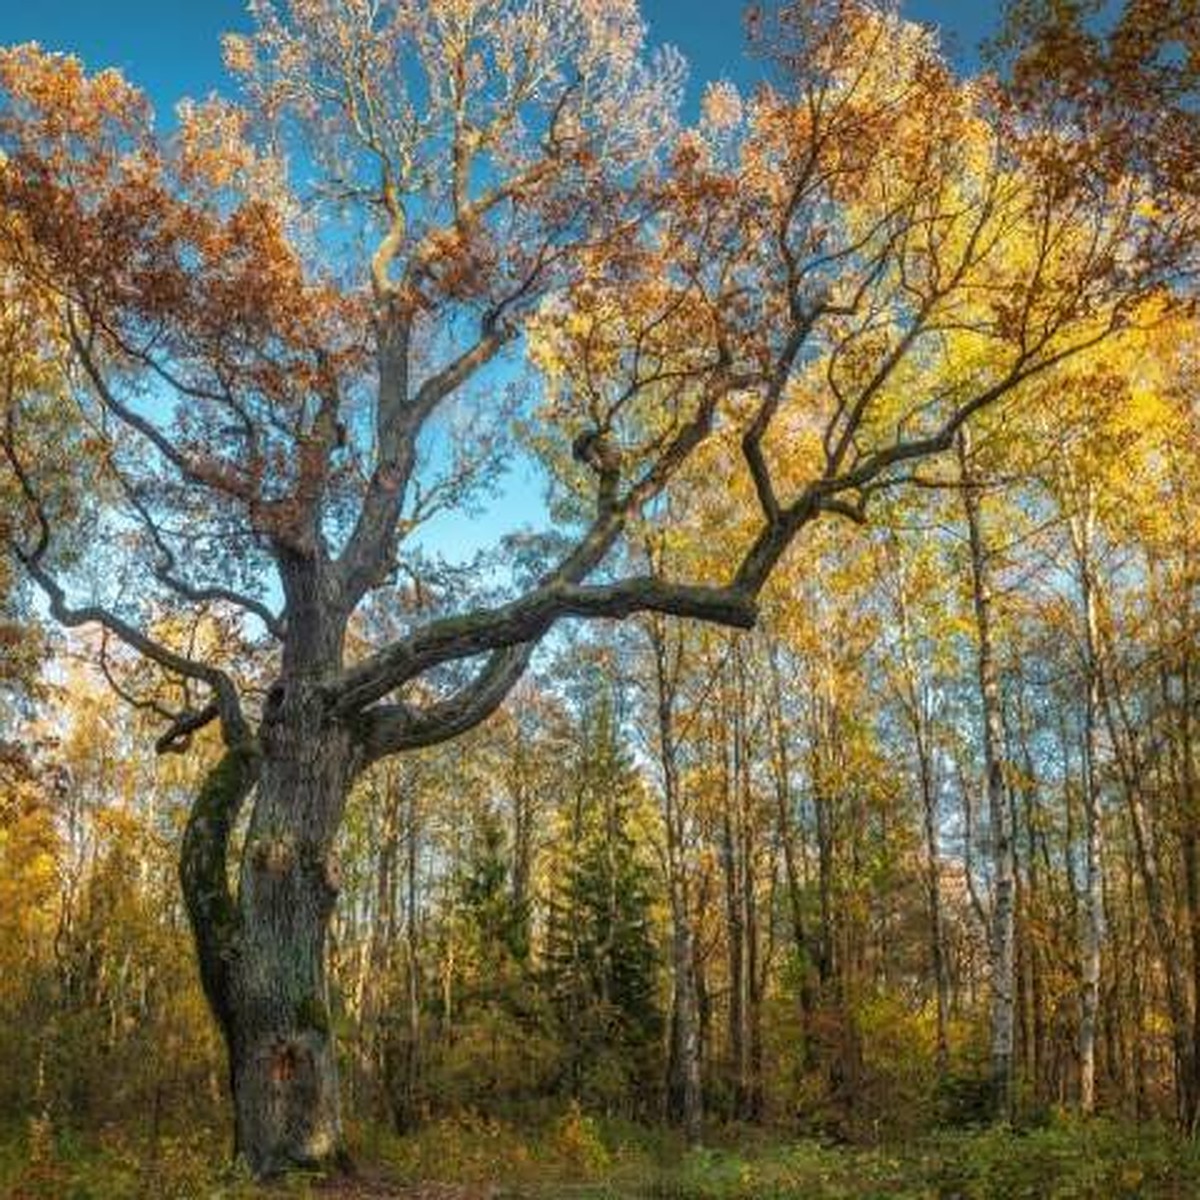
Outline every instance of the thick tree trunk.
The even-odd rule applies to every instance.
[[[232,748],[210,777],[195,806],[184,841],[181,873],[206,991],[227,1043],[235,1120],[235,1154],[260,1178],[296,1168],[336,1164],[343,1158],[337,1067],[329,1010],[325,960],[326,936],[340,880],[331,849],[356,764],[348,731],[323,723],[320,695],[299,680],[271,695],[257,746]],[[255,802],[243,855],[236,903],[229,890],[226,861],[229,835],[240,805],[254,788]]]

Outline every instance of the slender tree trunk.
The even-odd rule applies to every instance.
[[[968,435],[963,431],[958,443],[963,502],[969,537],[973,602],[976,624],[978,678],[983,719],[983,744],[994,883],[990,936],[991,986],[990,1041],[992,1086],[996,1116],[1002,1121],[1010,1121],[1013,1114],[1014,1003],[1015,999],[1015,871],[1012,809],[1005,792],[1002,752],[1003,734],[1000,687],[992,640],[992,591],[989,562],[981,523],[981,495],[972,471]]]
[[[522,947],[527,950],[530,937],[530,881],[533,863],[533,841],[534,807],[530,774],[529,754],[524,731],[518,718],[513,741],[512,758],[509,767],[510,790],[513,818],[513,844],[511,886],[514,911],[520,921]]]
[[[941,864],[937,823],[937,806],[930,772],[927,763],[922,767],[922,793],[924,834],[926,846],[926,896],[929,919],[929,943],[935,990],[936,1012],[936,1049],[938,1072],[944,1075],[948,1068],[949,1056],[948,1023],[950,996],[950,984],[946,959],[940,880]]]
[[[404,917],[405,979],[404,1005],[407,1028],[401,1040],[399,1048],[398,1077],[391,1088],[393,1122],[400,1133],[415,1129],[420,1119],[421,1033],[421,990],[420,935],[418,903],[418,856],[420,840],[420,824],[417,788],[410,782],[405,814]],[[396,932],[393,920],[391,932],[394,938]]]
[[[1084,674],[1083,787],[1086,855],[1085,896],[1081,962],[1082,970],[1081,1016],[1079,1038],[1080,1072],[1080,1108],[1086,1114],[1093,1113],[1095,1106],[1095,1060],[1104,918],[1102,856],[1103,835],[1097,769],[1097,726],[1100,703],[1100,678],[1098,662],[1099,635],[1097,605],[1091,558],[1093,510],[1089,494],[1084,511],[1072,517],[1071,526],[1077,555],[1084,624]]]
[[[671,924],[671,959],[673,991],[669,1063],[670,1069],[667,1091],[669,1114],[682,1125],[688,1144],[699,1145],[702,1136],[703,1108],[701,1053],[700,1004],[696,964],[697,956],[691,922],[685,852],[685,827],[675,725],[676,664],[672,664],[662,623],[654,620],[648,624],[654,657],[660,759],[663,776],[664,821],[667,851],[667,882]]]
[[[421,988],[420,933],[418,904],[417,871],[419,840],[419,821],[415,788],[409,797],[406,867],[405,940],[406,944],[406,1002],[408,1033],[405,1044],[405,1099],[410,1127],[417,1122],[421,1067],[421,1011],[420,1002]]]
[[[386,1111],[386,1090],[381,1097],[381,1085],[386,1077],[386,1045],[381,1020],[389,1000],[388,985],[391,977],[397,862],[399,843],[399,788],[395,785],[398,772],[389,772],[381,794],[376,793],[376,802],[383,805],[376,862],[376,881],[374,903],[371,907],[357,992],[361,1060],[366,1068],[377,1099],[381,1099]]]
[[[816,816],[816,827],[818,846],[818,890],[820,921],[818,964],[818,976],[824,988],[834,980],[837,967],[835,956],[836,937],[833,894],[834,884],[834,852],[831,801],[819,786],[812,795]]]
[[[834,716],[832,703],[815,693],[811,701],[809,765],[817,847],[817,873],[819,920],[817,972],[822,992],[826,991],[835,978],[836,935],[834,907],[835,869],[834,818],[832,798],[830,794],[833,771],[827,768],[835,731],[833,726]]]
[[[1023,781],[1021,789],[1027,883],[1026,890],[1025,925],[1026,931],[1042,918],[1046,902],[1042,895],[1043,867],[1039,857],[1039,848],[1045,856],[1045,835],[1040,829],[1041,818],[1038,797],[1038,782],[1035,774],[1024,707],[1018,708],[1018,734],[1020,742]],[[1032,1040],[1029,1049],[1029,1071],[1036,1100],[1041,1102],[1046,1093],[1046,1010],[1043,967],[1044,949],[1041,939],[1031,936],[1029,949],[1030,995],[1032,1010]]]
[[[733,1094],[733,1114],[736,1119],[744,1119],[747,1107],[747,1027],[746,919],[743,874],[745,866],[739,834],[741,823],[737,813],[741,758],[744,749],[738,728],[739,716],[735,709],[731,732],[728,702],[722,709],[720,740],[722,756],[721,864],[724,877],[729,986],[728,1021],[729,1065]]]
[[[1123,860],[1123,877],[1128,930],[1127,938],[1130,949],[1130,961],[1128,965],[1128,984],[1130,996],[1130,1025],[1133,1031],[1131,1072],[1133,1084],[1135,1120],[1142,1120],[1146,1111],[1146,1092],[1147,1080],[1145,1046],[1141,1033],[1144,1028],[1144,996],[1142,960],[1138,934],[1138,914],[1134,887],[1135,867],[1132,854],[1127,847]]]
[[[1174,936],[1174,904],[1162,876],[1155,825],[1147,811],[1142,792],[1145,765],[1138,751],[1132,720],[1115,676],[1105,684],[1101,674],[1101,700],[1103,713],[1113,746],[1131,823],[1135,852],[1155,948],[1163,967],[1174,1050],[1178,1114],[1182,1123],[1187,1124],[1194,1109],[1194,1100],[1191,1094],[1193,1048],[1187,1004],[1187,981]]]
[[[677,878],[669,889],[672,920],[671,943],[671,958],[674,983],[672,1018],[672,1053],[673,1077],[668,1085],[672,1115],[681,1125],[689,1145],[699,1145],[702,1136],[703,1104],[701,1073],[701,1056],[700,1015],[696,971],[696,956],[693,935],[680,882]]]
[[[737,653],[737,716],[735,735],[740,748],[737,755],[738,839],[741,857],[741,902],[745,944],[743,972],[745,1044],[743,1051],[742,1095],[741,1116],[752,1121],[761,1120],[763,1109],[763,1064],[761,963],[763,959],[757,898],[759,855],[757,845],[757,821],[751,775],[751,737],[749,729],[751,716],[744,655]]]
[[[797,861],[796,832],[792,809],[791,759],[784,711],[782,677],[777,646],[772,645],[769,656],[772,688],[772,729],[774,746],[773,761],[778,839],[781,843],[796,966],[799,976],[799,1000],[804,1064],[809,1070],[814,1065],[812,1027],[815,1004],[812,982],[811,954],[804,916],[802,890]]]
[[[930,711],[929,687],[915,659],[909,611],[906,574],[900,544],[892,541],[903,678],[904,705],[912,729],[921,799],[925,850],[925,887],[928,921],[930,962],[935,992],[937,1065],[939,1074],[946,1075],[949,1059],[948,1025],[950,988],[945,949],[944,922],[941,899],[941,866],[937,787],[934,772],[932,715]]]
[[[1191,1132],[1195,1131],[1200,1113],[1200,788],[1197,784],[1193,732],[1194,710],[1196,706],[1192,677],[1191,634],[1190,620],[1186,620],[1182,654],[1180,711],[1181,733],[1180,744],[1182,787],[1182,840],[1192,972],[1192,1022],[1187,1103],[1182,1114],[1185,1127]]]

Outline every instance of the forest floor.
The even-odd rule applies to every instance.
[[[358,1170],[350,1178],[296,1179],[267,1189],[257,1188],[213,1161],[214,1135],[201,1131],[178,1137],[160,1137],[151,1155],[144,1140],[114,1129],[94,1138],[60,1139],[53,1154],[33,1163],[19,1133],[0,1141],[0,1198],[8,1200],[496,1200],[958,1200],[1200,1200],[1200,1147],[1161,1127],[1111,1121],[1055,1122],[1021,1134],[989,1130],[937,1132],[876,1146],[836,1146],[809,1139],[789,1139],[760,1130],[724,1129],[713,1133],[711,1147],[686,1152],[668,1137],[635,1127],[593,1121],[575,1114],[536,1134],[494,1121],[440,1122],[409,1139],[376,1134],[360,1142]]]

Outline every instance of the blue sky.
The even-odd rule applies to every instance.
[[[218,34],[248,26],[244,0],[63,0],[0,0],[0,44],[36,40],[47,48],[75,51],[91,69],[117,65],[148,91],[164,114],[181,95],[203,95],[221,82]],[[675,43],[692,63],[694,81],[741,73],[743,2],[736,0],[643,0],[643,10],[651,25],[653,40]],[[990,31],[997,5],[969,0],[904,0],[905,12],[913,18],[941,25],[959,59],[968,59],[979,39]]]
[[[185,96],[202,96],[224,84],[218,35],[250,26],[244,0],[5,0],[0,0],[0,44],[37,40],[44,48],[78,53],[89,70],[116,66],[149,94],[161,118],[169,121],[175,101]],[[705,81],[723,77],[741,80],[754,71],[743,57],[743,0],[642,0],[642,10],[651,26],[651,42],[669,42],[680,48],[691,64],[692,102]],[[420,540],[430,548],[459,559],[496,543],[497,536],[530,523],[541,526],[547,521],[539,483],[528,469],[518,465],[507,480],[500,498],[475,520],[448,514],[429,525]],[[903,0],[904,10],[911,18],[940,25],[950,57],[969,68],[979,41],[991,32],[998,5],[967,0]]]

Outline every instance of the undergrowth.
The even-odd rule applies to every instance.
[[[0,1198],[17,1200],[248,1200],[252,1197],[415,1197],[424,1196],[597,1200],[1115,1200],[1200,1200],[1200,1148],[1166,1128],[1104,1120],[1085,1122],[1058,1118],[1025,1133],[988,1129],[934,1133],[902,1143],[867,1147],[837,1146],[738,1127],[712,1130],[705,1148],[688,1150],[672,1135],[634,1125],[597,1119],[574,1108],[534,1129],[470,1116],[435,1122],[413,1135],[401,1138],[376,1128],[353,1131],[360,1174],[348,1183],[303,1177],[264,1191],[225,1164],[221,1134],[205,1129],[151,1139],[145,1132],[113,1127],[88,1136],[19,1129],[0,1135]]]

